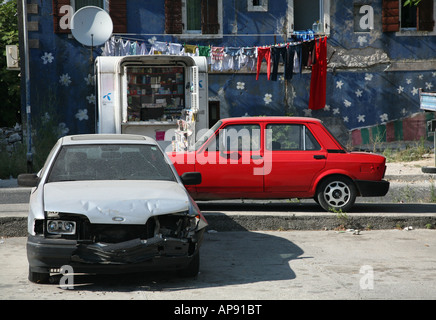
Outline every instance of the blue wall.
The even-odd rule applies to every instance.
[[[348,130],[375,125],[406,117],[420,111],[418,88],[436,90],[436,36],[399,36],[381,31],[381,1],[365,1],[374,7],[375,25],[371,32],[355,33],[353,26],[353,0],[331,0],[331,32],[328,42],[328,55],[330,59],[327,80],[327,107],[322,110],[312,111],[308,110],[311,73],[296,74],[288,84],[283,81],[268,81],[263,73],[256,82],[254,73],[210,73],[209,78],[209,97],[220,101],[221,117],[230,117],[246,115],[285,115],[312,116],[324,119],[336,119]],[[39,1],[39,15],[29,15],[29,20],[39,21],[39,32],[29,32],[29,39],[39,39],[39,48],[30,49],[32,113],[35,121],[43,121],[46,114],[58,124],[59,135],[94,132],[95,110],[95,96],[93,84],[88,82],[88,75],[92,75],[93,69],[90,59],[91,51],[70,37],[53,33],[52,1]],[[279,34],[276,38],[271,34],[278,34],[286,20],[287,1],[269,1],[269,12],[246,12],[246,1],[223,0],[223,38],[210,40],[190,41],[164,35],[164,1],[151,1],[129,0],[127,6],[128,33],[130,37],[147,41],[155,35],[156,40],[190,44],[240,47],[270,45],[284,41]],[[408,60],[408,67],[393,69],[390,63],[399,60]],[[347,58],[359,57],[363,65],[347,66]],[[430,67],[416,69],[415,60],[427,60]],[[93,53],[94,57],[100,54],[101,50],[96,48]]]

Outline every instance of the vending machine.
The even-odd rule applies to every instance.
[[[105,56],[97,57],[95,63],[96,87],[96,133],[103,133],[138,134],[148,136],[156,140],[165,151],[181,151],[186,150],[195,143],[196,135],[200,130],[209,128],[208,118],[208,85],[207,62],[205,57],[178,56],[164,55],[139,56]]]

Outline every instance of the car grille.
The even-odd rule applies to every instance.
[[[171,214],[152,217],[143,225],[113,224],[92,224],[86,216],[75,214],[60,213],[58,220],[71,220],[76,222],[77,228],[76,234],[72,235],[49,235],[45,229],[44,231],[46,237],[55,238],[60,238],[74,240],[84,243],[117,243],[137,239],[148,239],[153,238],[156,234],[160,234],[166,237],[179,238],[186,237],[189,229],[192,218],[182,215]]]

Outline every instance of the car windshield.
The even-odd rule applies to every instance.
[[[176,181],[173,172],[159,148],[153,145],[131,144],[107,145],[109,144],[93,144],[89,145],[70,145],[62,147],[49,173],[48,182],[92,180],[161,180]]]

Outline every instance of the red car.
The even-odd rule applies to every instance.
[[[201,172],[202,184],[186,188],[195,200],[237,199],[271,199],[312,198],[326,210],[330,209],[348,211],[353,205],[357,196],[383,196],[388,192],[389,182],[383,180],[386,168],[384,156],[361,152],[348,152],[318,119],[299,117],[243,117],[223,119],[219,121],[197,141],[192,150],[185,152],[174,152],[168,154],[180,175],[186,172]]]

